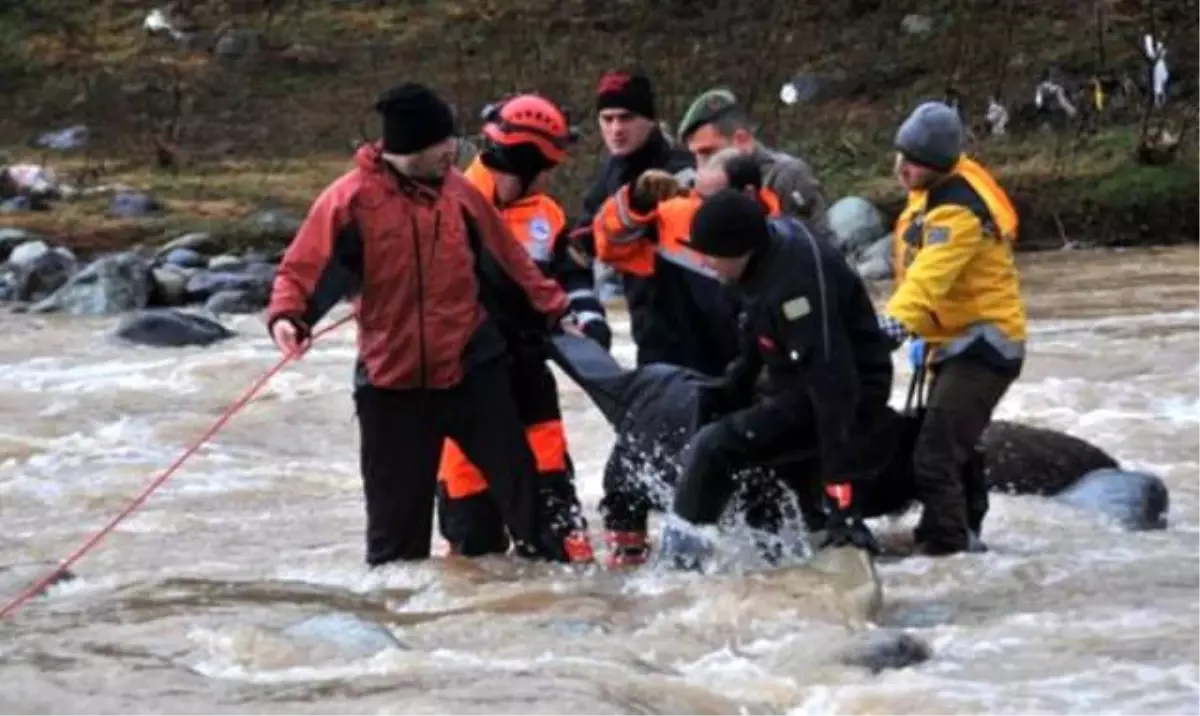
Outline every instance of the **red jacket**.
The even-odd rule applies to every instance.
[[[479,298],[477,253],[484,250],[523,289],[534,308],[545,315],[551,326],[567,311],[568,298],[554,281],[544,277],[519,242],[514,239],[495,208],[458,172],[452,170],[440,188],[403,178],[384,164],[378,144],[361,147],[355,156],[356,167],[333,182],[317,198],[278,267],[268,311],[269,322],[285,317],[311,328],[340,299],[352,296],[358,327],[358,352],[368,383],[384,388],[446,388],[462,380],[464,349],[487,317]]]

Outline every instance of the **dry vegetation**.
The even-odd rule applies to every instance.
[[[1093,131],[1023,132],[993,140],[978,127],[972,151],[997,168],[1026,212],[1026,246],[1058,246],[1066,238],[1102,243],[1195,240],[1197,235],[1197,163],[1191,129],[1195,112],[1197,9],[1195,0],[945,0],[746,3],[735,0],[361,0],[180,0],[172,12],[194,35],[188,50],[169,38],[150,36],[140,25],[153,4],[123,0],[8,0],[0,8],[0,83],[10,89],[0,132],[8,160],[43,160],[82,183],[120,183],[148,190],[168,204],[170,218],[139,221],[105,220],[102,199],[60,205],[50,212],[0,217],[0,225],[38,228],[77,245],[104,248],[202,225],[213,227],[268,205],[302,211],[319,187],[346,167],[352,144],[375,130],[367,108],[376,92],[403,77],[429,81],[454,101],[471,131],[480,106],[506,91],[537,88],[568,103],[589,132],[577,159],[563,169],[555,188],[571,210],[592,169],[599,142],[587,117],[594,80],[609,66],[640,64],[654,77],[661,116],[673,124],[694,94],[714,85],[729,85],[749,104],[767,142],[807,156],[836,197],[858,192],[892,209],[898,197],[888,179],[888,143],[895,124],[916,101],[955,89],[964,100],[968,116],[977,126],[993,94],[1015,109],[1030,102],[1040,74],[1051,65],[1081,82],[1108,69],[1143,78],[1147,67],[1136,46],[1148,29],[1167,35],[1175,95],[1168,109],[1147,115],[1139,104],[1097,122]],[[1141,165],[1133,156],[1140,139],[1161,126],[1186,135],[1182,150],[1162,166]],[[80,122],[93,134],[86,153],[59,153],[30,148],[38,132]],[[817,75],[829,97],[817,105],[782,106],[778,86],[800,71]],[[252,50],[227,55],[211,51],[218,37],[242,32]],[[904,17],[912,12],[933,19],[933,34],[921,37],[901,30]]]

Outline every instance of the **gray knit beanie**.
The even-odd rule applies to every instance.
[[[895,147],[911,161],[936,170],[949,171],[957,162],[965,145],[965,132],[960,118],[955,110],[942,102],[930,101],[919,105],[899,128],[894,141]]]

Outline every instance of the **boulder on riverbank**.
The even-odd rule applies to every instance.
[[[205,233],[191,232],[165,243],[157,252],[131,250],[101,254],[88,261],[79,261],[72,251],[36,234],[12,229],[0,230],[0,302],[8,302],[34,313],[62,313],[78,316],[109,316],[147,309],[205,306],[213,313],[256,313],[267,306],[279,256],[252,249],[239,253],[221,252],[221,244]],[[262,232],[290,236],[297,224],[273,215],[260,219]]]

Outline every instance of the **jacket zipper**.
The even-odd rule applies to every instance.
[[[829,312],[829,299],[826,286],[821,254],[816,241],[803,223],[795,223],[801,230],[806,239],[814,258],[818,282],[818,288],[821,304],[821,316],[822,336],[824,344],[824,352],[826,361],[830,361],[832,357],[832,348],[830,344]]]
[[[411,218],[411,228],[416,259],[417,295],[417,313],[419,340],[420,368],[420,387],[423,389],[427,388],[427,362],[424,318],[424,291],[423,264],[421,254],[419,228],[417,219],[414,214]]]

